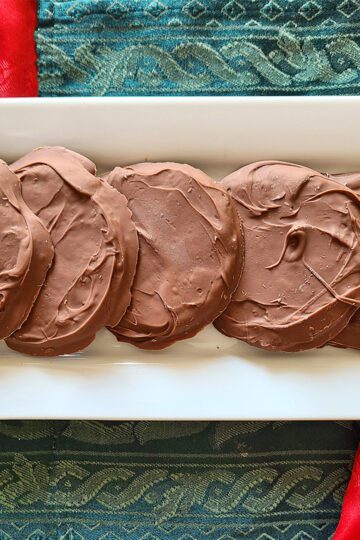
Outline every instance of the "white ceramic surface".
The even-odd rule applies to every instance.
[[[143,352],[129,345],[120,344],[104,330],[86,351],[77,355],[53,359],[38,359],[17,354],[0,345],[0,418],[191,419],[348,419],[360,417],[360,352],[340,350],[328,347],[322,350],[296,354],[269,354],[225,337],[210,327],[192,339],[160,352]],[[0,156],[9,161],[36,146],[56,144],[64,145],[84,153],[97,162],[101,169],[143,160],[178,160],[201,166],[208,172],[218,177],[250,161],[269,158],[295,161],[329,171],[360,169],[360,98],[162,98],[12,99],[0,101]]]

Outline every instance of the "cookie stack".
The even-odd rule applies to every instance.
[[[114,170],[101,177],[97,176],[95,164],[80,154],[58,147],[45,147],[34,150],[10,166],[0,161],[0,232],[3,250],[0,259],[0,335],[13,350],[39,356],[70,354],[82,350],[92,342],[98,330],[105,326],[120,340],[144,349],[157,350],[194,335],[211,322],[223,333],[264,349],[276,351],[298,351],[322,346],[328,343],[338,346],[359,348],[360,306],[360,175],[325,175],[298,165],[273,161],[250,164],[217,183],[201,171],[188,165],[172,163],[144,163]]]

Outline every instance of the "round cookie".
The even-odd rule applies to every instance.
[[[41,222],[26,205],[21,195],[20,184],[15,174],[11,172],[6,163],[0,159],[0,241],[1,245],[0,258],[0,338],[2,339],[8,336],[18,329],[27,317],[34,303],[44,281],[53,257],[53,249],[49,234]]]
[[[246,166],[224,178],[221,183],[232,194],[244,225],[246,250],[245,265],[241,281],[226,310],[214,323],[216,328],[225,334],[242,340],[252,345],[269,350],[282,351],[299,351],[323,346],[344,328],[360,303],[360,250],[357,223],[360,218],[360,201],[352,191],[315,171],[295,164],[272,161],[265,161]]]
[[[49,231],[55,250],[54,260],[37,300],[25,324],[7,340],[7,344],[15,350],[35,355],[56,355],[76,352],[90,344],[98,330],[105,325],[116,325],[123,316],[130,301],[130,289],[135,272],[138,249],[137,233],[124,197],[88,170],[95,172],[95,166],[81,157],[62,148],[40,148],[25,156],[11,166],[21,180],[22,193],[25,201]]]
[[[111,330],[119,340],[128,342],[145,349],[162,349],[181,339],[191,337],[206,325],[212,322],[225,308],[238,283],[243,265],[243,233],[234,208],[229,197],[223,189],[203,172],[188,165],[172,163],[143,163],[124,168],[117,168],[105,176],[106,180],[127,198],[139,236],[139,259],[132,291],[132,300],[126,314],[119,324]]]
[[[331,345],[343,348],[349,348],[360,349],[360,309],[358,309],[351,319],[346,327],[337,335],[330,342]],[[341,174],[328,175],[330,178],[350,188],[358,195],[360,195],[360,173],[345,173]]]

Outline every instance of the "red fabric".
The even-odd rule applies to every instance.
[[[34,33],[37,22],[37,0],[0,0],[0,97],[14,97],[37,96],[38,92],[36,57],[36,51],[34,37]]]
[[[341,516],[339,524],[335,534],[333,540],[360,540],[360,446],[356,455],[349,485],[345,494]]]

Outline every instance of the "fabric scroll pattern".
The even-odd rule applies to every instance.
[[[323,540],[331,538],[337,524],[342,497],[347,484],[356,443],[351,423],[334,424],[330,434],[329,423],[319,423],[315,434],[311,423],[261,422],[186,422],[174,423],[152,422],[131,422],[113,423],[89,421],[29,422],[0,422],[0,540],[15,540],[28,538],[32,540],[114,540],[118,539],[143,540],[228,540],[242,538],[249,540]]]
[[[39,26],[36,36],[38,56],[40,95],[254,95],[357,94],[360,88],[360,4],[356,0],[165,0],[39,0]]]

